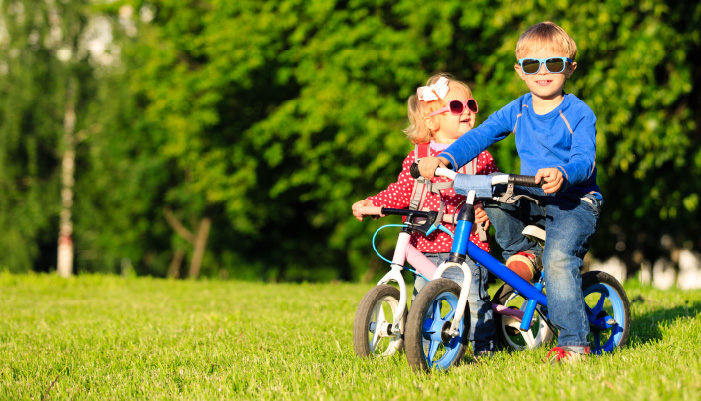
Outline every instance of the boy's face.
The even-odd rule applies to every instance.
[[[515,70],[526,84],[533,96],[543,100],[551,100],[561,96],[566,80],[570,78],[578,63],[574,62],[572,63],[567,63],[563,72],[559,73],[550,73],[544,65],[541,65],[539,71],[534,74],[525,74],[518,63],[515,64]],[[522,58],[534,58],[543,59],[553,57],[567,57],[567,55],[561,52],[549,50],[539,50],[525,54]]]

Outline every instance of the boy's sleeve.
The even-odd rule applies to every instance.
[[[560,168],[563,172],[568,187],[577,185],[589,179],[594,172],[596,151],[596,118],[593,112],[589,108],[589,113],[586,114],[573,129],[569,162]]]
[[[515,103],[513,101],[505,107],[489,116],[486,121],[464,134],[445,150],[440,155],[447,159],[452,165],[455,171],[476,157],[491,145],[505,138],[512,132],[513,126],[510,115]]]
[[[413,150],[405,159],[402,166],[402,170],[398,176],[397,181],[391,184],[384,190],[374,196],[366,198],[371,201],[374,206],[383,206],[391,208],[405,208],[409,207],[411,194],[414,187],[415,180],[411,177],[410,170],[410,166],[415,160]]]

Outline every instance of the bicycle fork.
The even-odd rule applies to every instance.
[[[451,267],[456,266],[462,269],[464,277],[462,288],[458,300],[457,308],[448,334],[454,337],[460,336],[459,327],[459,323],[463,318],[472,284],[472,273],[470,268],[465,261],[468,246],[470,245],[469,239],[475,217],[473,204],[475,195],[474,191],[470,191],[467,196],[466,204],[460,209],[457,220],[454,239],[451,249],[450,257],[447,262],[440,265],[433,278],[440,278],[444,271]]]
[[[423,254],[410,244],[411,233],[403,229],[399,234],[392,260],[390,270],[376,285],[388,284],[391,280],[398,284],[400,293],[399,305],[394,316],[394,325],[387,331],[392,331],[388,334],[404,333],[404,324],[402,317],[406,308],[408,297],[407,289],[402,274],[404,264],[407,260],[418,272],[426,277],[433,277],[436,270],[435,265]]]

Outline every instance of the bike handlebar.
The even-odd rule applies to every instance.
[[[406,216],[423,217],[428,218],[430,211],[421,211],[406,209],[395,209],[382,207],[372,206],[364,206],[359,208],[359,212],[363,215],[377,216],[396,215]],[[454,224],[455,220],[455,215],[451,214],[444,214],[442,221],[445,223],[449,223]]]
[[[360,213],[364,215],[376,215],[380,216],[389,215],[398,215],[407,216],[406,223],[411,226],[411,229],[421,232],[426,235],[435,229],[434,225],[438,217],[439,213],[436,211],[422,211],[407,209],[399,209],[371,206],[364,206],[359,209]],[[422,220],[414,220],[417,218]]]
[[[424,218],[428,218],[430,214],[436,212],[426,211],[422,211],[407,209],[398,209],[382,207],[370,206],[364,206],[359,209],[360,213],[364,215],[376,215],[381,216],[390,215],[411,216]]]
[[[494,174],[492,180],[492,185],[503,184],[511,184],[529,187],[542,187],[543,181],[537,183],[534,176],[521,175],[511,174]],[[440,167],[436,169],[435,174],[437,176],[447,177],[454,180],[458,173],[449,169]],[[413,178],[417,179],[421,176],[418,167],[418,163],[413,163],[410,168],[410,173]]]

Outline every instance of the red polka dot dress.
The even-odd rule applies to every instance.
[[[366,198],[376,206],[382,206],[390,208],[401,208],[405,209],[409,207],[411,194],[416,181],[410,176],[410,167],[415,161],[414,150],[404,159],[401,173],[398,177],[397,182],[390,184],[387,189],[374,196]],[[452,244],[452,237],[438,229],[428,236],[417,233],[412,234],[411,244],[424,253],[450,252]],[[488,151],[484,151],[476,157],[475,175],[487,175],[498,171],[495,161]],[[458,205],[466,199],[463,195],[456,194],[453,188],[440,191],[445,207],[444,214],[454,214]],[[423,206],[424,210],[440,210],[440,199],[438,194],[428,192]],[[489,241],[481,241],[477,233],[473,231],[469,240],[485,251],[489,251]],[[448,146],[431,142],[430,151],[432,156],[437,156]],[[433,177],[432,183],[449,181],[447,177]],[[453,234],[455,229],[453,224],[443,223]]]

